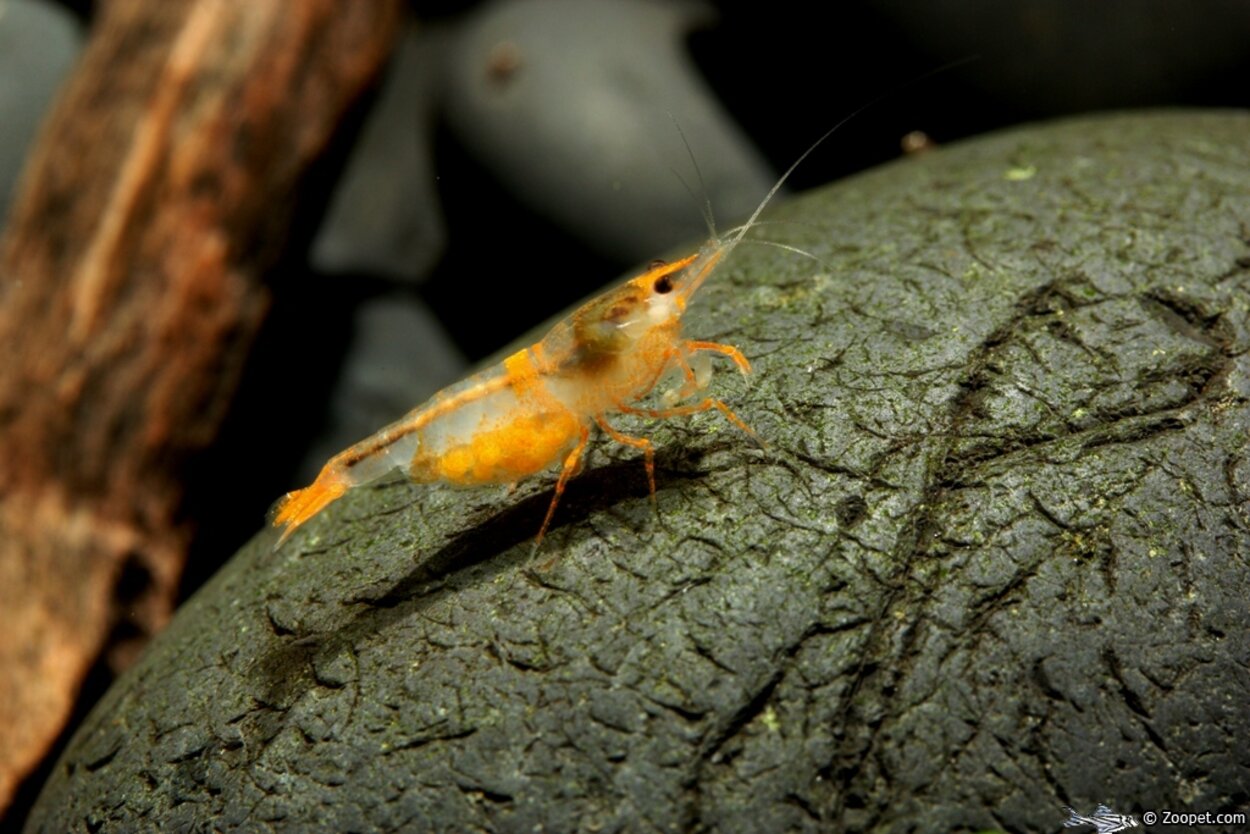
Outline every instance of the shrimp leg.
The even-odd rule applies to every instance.
[[[589,440],[589,428],[583,424],[580,428],[580,437],[576,445],[565,458],[561,472],[554,490],[554,494],[536,539],[534,547],[535,551],[541,543],[553,517],[554,513],[568,481],[576,473],[581,457]]]
[[[683,344],[684,352],[691,353],[698,351],[711,351],[720,353],[730,358],[744,375],[752,373],[750,363],[738,348],[720,343],[701,341],[687,340]]]
[[[763,442],[753,430],[719,399],[709,397],[697,403],[660,409],[646,409],[629,406],[619,402],[616,407],[624,413],[639,415],[659,419],[696,414],[716,407],[729,421],[759,442]],[[684,396],[698,389],[698,383],[686,356],[697,351],[708,351],[720,353],[730,358],[745,376],[751,372],[750,363],[737,347],[720,343],[691,340],[682,342],[682,349],[675,354],[675,358],[687,381],[682,390]]]
[[[614,440],[620,443],[638,448],[643,451],[646,470],[652,502],[658,512],[654,471],[654,450],[652,442],[648,439],[623,434],[608,424],[602,415],[596,415],[594,419],[601,429]]]
[[[744,376],[751,372],[750,363],[736,347],[717,343],[686,340],[670,353],[670,358],[681,371],[685,379],[685,384],[678,390],[667,392],[664,396],[665,401],[670,404],[687,398],[706,387],[707,380],[699,378],[688,359],[693,354],[700,351],[716,352],[731,358]]]
[[[716,408],[733,424],[756,440],[760,444],[764,446],[764,442],[755,431],[740,418],[719,399],[709,397],[699,402],[694,404],[663,409],[645,409],[621,405],[620,410],[624,413],[639,415],[657,419],[663,419],[679,416],[686,416]]]

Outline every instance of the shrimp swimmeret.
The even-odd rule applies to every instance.
[[[676,402],[693,398],[708,382],[707,354],[728,356],[744,375],[751,371],[747,358],[734,346],[683,338],[681,319],[693,295],[750,230],[791,173],[843,120],[804,152],[776,182],[745,224],[709,240],[698,252],[672,263],[658,262],[641,275],[589,301],[552,328],[541,341],[506,358],[503,362],[441,391],[407,415],[331,458],[311,486],[284,495],[271,517],[275,526],[284,526],[279,545],[299,527],[354,486],[372,481],[398,468],[420,483],[444,482],[456,485],[512,484],[561,463],[560,475],[536,541],[541,542],[569,479],[576,473],[594,424],[615,441],[641,449],[653,501],[655,496],[654,453],[651,440],[620,433],[606,421],[609,414],[620,413],[666,418],[716,409],[747,434],[755,433],[719,399],[711,397],[658,409],[636,407],[670,371],[680,372],[686,381],[676,392]]]

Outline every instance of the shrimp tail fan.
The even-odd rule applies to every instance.
[[[313,484],[305,488],[286,493],[275,505],[270,514],[270,523],[276,527],[285,527],[275,547],[281,546],[292,533],[326,506],[343,495],[347,490],[350,484],[332,472],[323,471]]]

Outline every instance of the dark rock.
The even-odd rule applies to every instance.
[[[31,816],[29,831],[145,830],[824,831],[1059,830],[1061,807],[1242,811],[1250,794],[1250,517],[1250,317],[1249,313],[1250,117],[1237,112],[1116,115],[1013,130],[899,162],[795,202],[777,214],[802,221],[784,240],[817,254],[832,270],[771,250],[741,250],[706,287],[686,318],[690,335],[736,343],[756,365],[751,383],[725,372],[711,386],[770,443],[762,452],[714,414],[630,429],[651,435],[659,448],[659,517],[652,511],[638,455],[602,444],[570,489],[536,561],[530,543],[550,499],[551,478],[536,479],[513,494],[418,487],[393,479],[348,494],[274,553],[266,531],[200,592],[78,730]]]

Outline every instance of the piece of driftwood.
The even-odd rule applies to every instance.
[[[166,622],[187,548],[188,528],[177,519],[183,463],[213,439],[268,301],[259,277],[282,247],[301,177],[384,64],[401,18],[399,0],[247,0],[113,0],[100,4],[88,46],[36,145],[0,250],[0,531],[0,809],[60,732],[79,685],[115,627],[127,620],[146,636]]]
[[[531,544],[551,497],[552,477],[528,480],[514,493],[414,485],[396,477],[350,492],[273,551],[276,531],[264,531],[194,597],[80,726],[29,817],[28,834],[74,831],[837,832],[1060,831],[1068,804],[1082,810],[1244,812],[1250,789],[1250,310],[1250,116],[1239,112],[1120,114],[1016,129],[916,156],[776,208],[769,235],[819,256],[819,264],[768,247],[739,248],[695,299],[684,320],[692,336],[737,344],[755,365],[749,383],[728,369],[710,384],[770,445],[763,451],[715,413],[657,423],[617,421],[657,443],[657,518],[637,452],[599,444],[568,489],[537,559]]]

